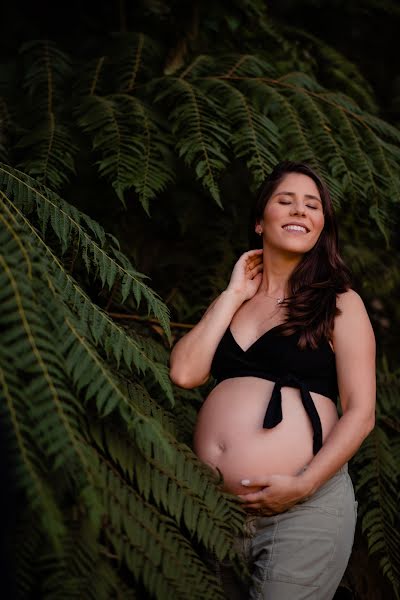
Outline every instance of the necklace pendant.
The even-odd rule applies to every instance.
[[[277,298],[276,300],[276,304],[278,305],[282,303],[284,299],[282,298]]]

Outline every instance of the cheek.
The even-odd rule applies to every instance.
[[[324,227],[325,221],[324,216],[321,214],[316,220],[315,218],[314,225],[315,229],[319,232],[319,236],[322,232]]]
[[[264,210],[263,219],[264,222],[267,227],[269,223],[272,223],[281,218],[282,218],[282,214],[284,213],[281,206],[279,205],[273,204],[271,205],[267,205],[266,209]]]

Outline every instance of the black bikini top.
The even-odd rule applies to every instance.
[[[279,333],[277,325],[266,332],[245,351],[237,344],[229,326],[225,332],[216,350],[211,367],[211,374],[217,379],[217,383],[230,378],[248,376],[257,377],[275,382],[270,401],[264,418],[263,427],[270,429],[282,421],[282,407],[281,388],[285,386],[299,388],[302,402],[313,427],[313,451],[315,456],[322,446],[322,429],[320,419],[311,395],[310,390],[329,398],[336,404],[338,392],[335,355],[327,339],[323,339],[316,349],[298,347],[300,331],[286,336]]]

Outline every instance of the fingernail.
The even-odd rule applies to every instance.
[[[245,486],[249,485],[250,484],[250,480],[246,479],[245,480],[241,480],[241,484]]]

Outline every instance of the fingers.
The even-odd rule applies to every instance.
[[[263,265],[262,263],[258,265],[257,265],[247,272],[247,275],[252,279],[254,279],[257,275],[263,271]]]
[[[246,269],[250,270],[254,268],[255,266],[262,265],[263,263],[262,257],[258,257],[258,258],[248,260],[248,261],[246,264]]]
[[[246,271],[250,271],[256,267],[260,265],[263,265],[263,261],[262,256],[255,256],[257,257],[252,257],[247,259],[245,267]]]
[[[263,492],[264,491],[259,491],[261,492],[255,492],[242,495],[237,495],[237,496],[242,503],[245,503],[260,502]]]
[[[243,255],[242,253],[241,259],[247,264],[250,262],[254,261],[259,262],[257,261],[262,260],[262,257],[263,249],[255,249],[257,250],[252,250],[244,253]]]
[[[249,256],[259,254],[263,252],[263,249],[261,248],[257,249],[254,249],[247,251],[244,253],[243,252],[243,256]]]
[[[256,249],[258,250],[253,250],[243,253],[238,262],[239,264],[243,265],[246,274],[258,265],[263,263],[262,262],[263,259],[262,256],[263,249]]]

